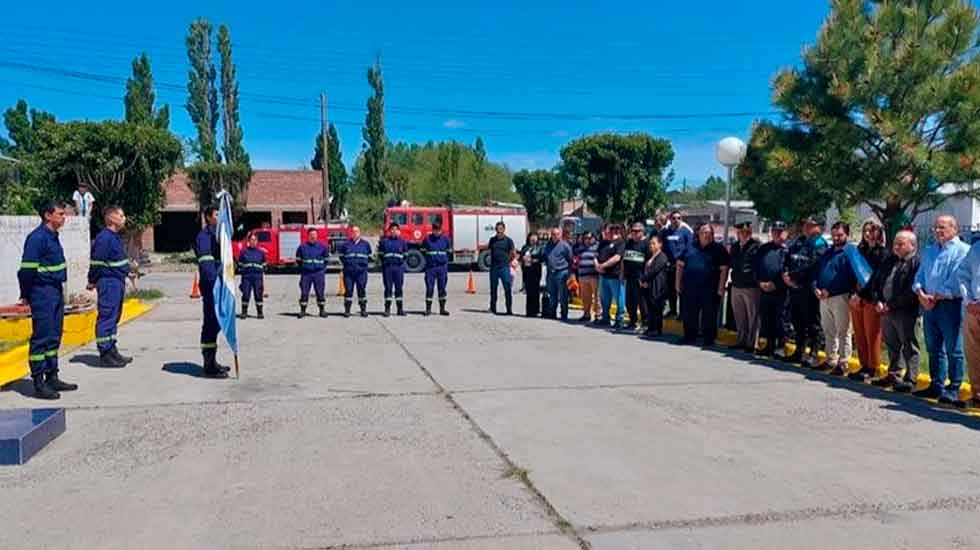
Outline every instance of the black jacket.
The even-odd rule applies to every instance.
[[[740,242],[735,242],[731,247],[730,253],[732,262],[731,271],[732,285],[736,288],[757,288],[757,282],[755,273],[756,261],[756,255],[760,248],[761,244],[757,239],[750,238],[743,247]]]
[[[872,299],[876,302],[884,302],[891,311],[918,316],[919,310],[919,304],[915,293],[912,288],[916,273],[919,269],[920,259],[918,253],[907,260],[903,260],[891,253],[874,273],[870,284]],[[884,286],[887,278],[893,270],[897,270],[893,282],[893,298],[886,302],[884,298]]]
[[[668,291],[668,282],[667,278],[669,270],[674,269],[670,264],[665,253],[661,252],[655,257],[645,262],[644,269],[641,280],[647,284],[646,291],[656,299],[666,298]]]
[[[869,301],[873,300],[871,285],[875,275],[886,258],[892,254],[882,245],[870,246],[862,241],[858,248],[861,254],[868,263],[872,270],[872,278],[865,287],[859,290],[858,295],[863,299]]]

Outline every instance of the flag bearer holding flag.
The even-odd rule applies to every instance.
[[[116,333],[122,310],[125,291],[125,280],[129,273],[129,263],[122,240],[119,234],[127,221],[122,209],[116,206],[109,206],[103,212],[105,227],[96,237],[92,245],[90,259],[90,268],[88,274],[88,290],[97,290],[98,298],[98,314],[95,327],[96,341],[100,357],[100,363],[103,368],[120,368],[131,362],[132,358],[119,355],[116,344]]]
[[[248,236],[247,245],[239,254],[238,270],[241,275],[241,281],[240,290],[242,294],[241,313],[241,319],[248,318],[248,309],[250,297],[254,296],[258,319],[263,319],[264,273],[266,265],[266,252],[258,247],[258,239],[255,233]]]
[[[194,251],[198,263],[203,312],[203,321],[200,340],[204,364],[204,376],[211,378],[226,378],[230,369],[220,365],[216,362],[217,346],[217,339],[220,329],[215,307],[214,289],[221,275],[221,255],[217,238],[218,208],[209,205],[204,212],[206,223],[197,236],[194,247]]]
[[[352,238],[341,245],[340,252],[343,265],[343,275],[345,287],[344,308],[344,317],[350,317],[354,288],[356,286],[361,317],[368,317],[367,308],[366,287],[369,262],[372,252],[370,244],[361,238],[361,232],[359,226],[353,226],[352,231]]]

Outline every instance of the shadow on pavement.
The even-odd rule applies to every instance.
[[[72,357],[69,361],[70,364],[81,364],[93,368],[106,368],[101,365],[100,356],[93,354],[80,354]]]
[[[33,381],[28,378],[23,378],[4,385],[0,391],[4,392],[13,391],[25,397],[34,397],[34,392]]]
[[[163,364],[162,370],[170,373],[190,376],[194,377],[203,378],[203,367],[199,364],[187,362],[172,362]]]

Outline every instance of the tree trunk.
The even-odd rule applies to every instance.
[[[909,218],[901,204],[889,201],[881,212],[881,221],[884,226],[886,235],[887,243],[892,243],[897,232],[909,226],[914,221]]]

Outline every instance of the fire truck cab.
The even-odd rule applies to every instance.
[[[406,270],[410,272],[424,271],[426,259],[420,249],[423,241],[432,231],[432,226],[437,221],[441,222],[443,233],[449,238],[452,245],[451,263],[463,266],[476,265],[480,270],[489,271],[490,260],[486,245],[495,232],[495,224],[503,220],[507,227],[507,234],[517,243],[521,242],[527,232],[528,225],[526,211],[523,206],[497,203],[486,206],[473,206],[431,207],[404,205],[386,208],[384,218],[384,229],[394,221],[400,226],[401,236],[409,243],[409,250],[405,257]]]

